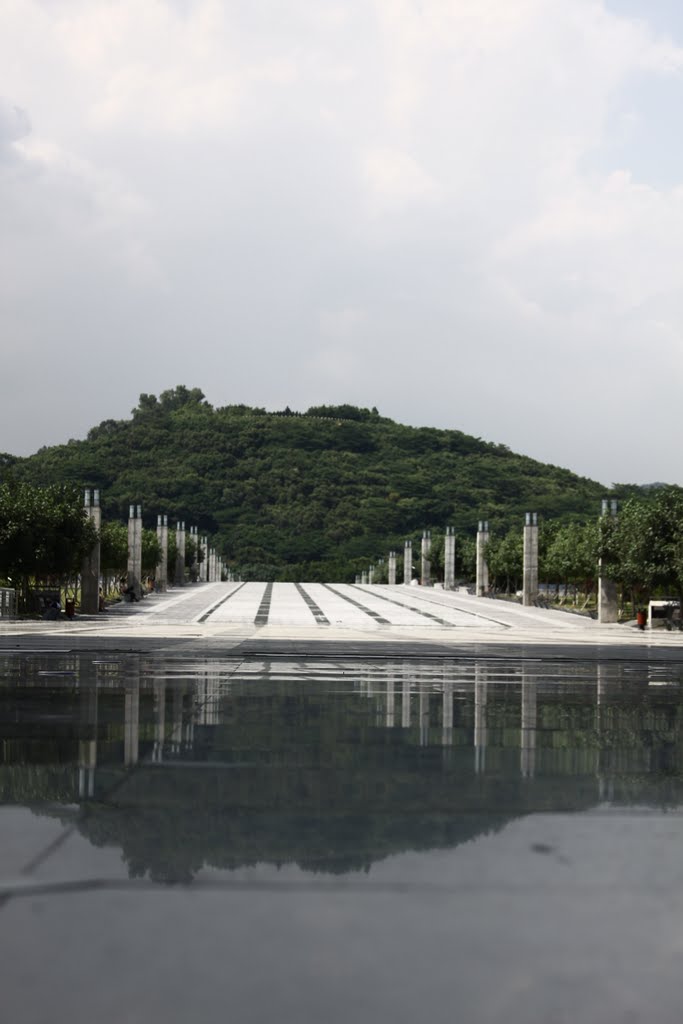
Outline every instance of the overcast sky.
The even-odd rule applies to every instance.
[[[214,405],[243,402],[273,409],[340,402],[377,406],[382,414],[410,424],[458,428],[604,481],[683,481],[680,404],[683,391],[683,6],[679,0],[164,0],[0,0],[0,449],[20,454],[83,435],[101,419],[127,417],[140,394],[183,384],[201,387]]]

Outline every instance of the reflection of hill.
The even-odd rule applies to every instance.
[[[145,686],[138,690],[100,689],[96,702],[87,688],[48,694],[45,718],[40,718],[41,695],[34,688],[17,689],[3,713],[4,743],[0,752],[0,797],[4,803],[76,804],[94,781],[93,799],[83,802],[78,827],[93,844],[119,846],[132,874],[173,882],[190,880],[203,865],[229,870],[259,863],[295,863],[307,870],[337,873],[368,868],[375,861],[404,851],[452,847],[499,828],[517,816],[540,811],[581,811],[603,800],[671,806],[682,803],[683,719],[676,697],[637,690],[630,704],[622,690],[613,704],[596,705],[594,688],[563,689],[525,684],[476,691],[463,686],[448,713],[453,727],[444,728],[445,693],[432,688],[413,691],[404,708],[387,697],[391,674],[370,695],[351,690],[333,694],[312,683],[279,684],[276,693],[247,683],[222,692],[211,707],[197,703],[191,683],[180,689]],[[135,749],[141,763],[124,769],[124,749],[131,750],[130,693],[135,692]],[[162,763],[145,760],[154,748]]]
[[[93,806],[79,827],[95,843],[120,845],[132,873],[170,881],[186,881],[203,865],[231,869],[267,862],[279,864],[293,862],[306,870],[338,873],[369,868],[373,862],[404,851],[452,847],[499,828],[514,817],[539,809],[556,810],[559,802],[569,810],[585,809],[598,799],[595,779],[569,779],[559,788],[554,780],[524,780],[514,770],[512,779],[480,779],[465,769],[463,757],[442,768],[440,749],[436,758],[426,758],[412,770],[398,760],[371,765],[366,760],[358,770],[341,775],[306,769],[279,771],[209,767],[143,767],[119,790],[115,804]]]

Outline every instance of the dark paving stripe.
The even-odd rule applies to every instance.
[[[225,597],[212,607],[203,615],[197,620],[197,623],[203,623],[239,591],[245,585],[244,581]]]
[[[267,623],[271,604],[273,588],[273,583],[267,583],[266,588],[254,621],[254,625],[266,625]]]
[[[365,613],[366,614],[380,624],[385,625],[391,625],[390,621],[382,617],[376,612],[337,590],[328,584],[321,584],[337,596],[341,598]]]
[[[454,624],[420,608],[388,597],[382,594],[377,594],[373,592],[372,596],[404,609],[412,611],[439,624],[452,629],[457,628]]]
[[[307,606],[314,616],[317,624],[324,625],[330,625],[329,621],[321,609],[299,583],[295,583],[296,589],[305,602]]]

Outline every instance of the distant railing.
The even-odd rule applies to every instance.
[[[0,618],[6,618],[16,616],[17,612],[17,595],[15,590],[10,588],[0,588]]]

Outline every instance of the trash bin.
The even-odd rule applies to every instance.
[[[65,613],[67,618],[73,619],[75,615],[75,599],[65,599]]]
[[[647,621],[647,612],[642,609],[637,611],[636,619],[638,628],[644,631]]]

